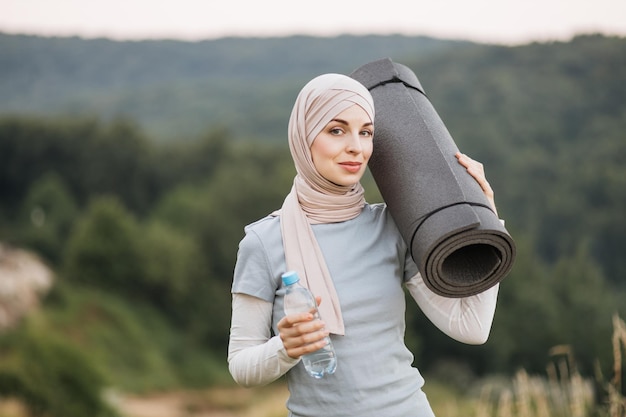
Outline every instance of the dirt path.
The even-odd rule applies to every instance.
[[[126,417],[283,417],[287,415],[285,404],[288,394],[286,387],[282,384],[269,385],[271,386],[256,389],[232,388],[214,388],[209,390],[172,392],[143,396],[132,396],[116,395],[113,401]]]

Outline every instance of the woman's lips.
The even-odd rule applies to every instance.
[[[340,165],[346,170],[351,173],[357,173],[360,169],[362,165],[362,163],[358,162],[344,162],[339,164]]]

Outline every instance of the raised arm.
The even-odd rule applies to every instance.
[[[499,284],[479,294],[463,298],[449,298],[438,295],[429,289],[419,273],[406,283],[406,287],[420,308],[434,325],[447,335],[463,343],[472,344],[482,344],[487,341],[495,313]]]

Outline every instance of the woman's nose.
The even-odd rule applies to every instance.
[[[358,153],[362,152],[362,146],[360,136],[358,132],[357,133],[349,135],[347,139],[348,142],[346,148],[347,152],[352,153],[358,154]]]

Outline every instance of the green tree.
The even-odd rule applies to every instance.
[[[163,309],[167,315],[180,321],[184,321],[188,317],[181,317],[181,310],[191,295],[194,280],[203,280],[203,272],[200,266],[204,265],[196,243],[189,235],[180,232],[164,223],[154,221],[143,227],[143,247],[145,276],[143,279],[144,295],[150,302]]]
[[[161,189],[169,191],[182,184],[200,184],[205,182],[212,176],[222,160],[226,157],[229,149],[229,143],[232,139],[231,135],[224,129],[214,128],[194,139],[161,143],[155,147],[153,158],[154,169]]]
[[[33,182],[50,172],[55,172],[62,180],[79,205],[84,206],[93,195],[106,194],[117,195],[133,212],[142,212],[148,209],[160,195],[159,182],[155,172],[157,168],[154,158],[154,146],[134,123],[125,119],[116,119],[106,125],[93,118],[64,119],[46,119],[30,117],[0,117],[0,201],[11,211],[16,210]]]
[[[144,256],[141,247],[141,237],[139,227],[135,219],[115,197],[100,197],[92,201],[72,232],[67,248],[63,274],[65,279],[106,289],[117,291],[122,294],[133,295],[141,293],[142,281],[145,276]]]
[[[52,171],[34,182],[24,200],[21,211],[22,215],[19,232],[21,236],[20,242],[41,254],[49,261],[56,265],[60,262],[66,241],[78,211],[75,201],[59,175]]]
[[[581,368],[591,375],[596,361],[604,365],[607,373],[611,368],[613,352],[610,342],[613,330],[612,323],[612,316],[619,312],[620,304],[615,292],[604,276],[600,267],[590,254],[587,245],[581,244],[574,255],[570,257],[562,257],[553,267],[551,289],[554,295],[559,316],[557,317],[555,343],[567,344],[571,346]]]
[[[91,196],[100,194],[115,195],[130,209],[135,212],[146,212],[158,196],[159,191],[152,165],[150,164],[153,146],[134,123],[125,119],[118,119],[105,126],[100,126],[82,145],[75,154],[79,164],[79,181],[80,191],[86,202]]]
[[[62,179],[71,194],[82,203],[83,189],[80,183],[89,164],[84,165],[80,159],[83,147],[88,143],[98,129],[98,123],[92,119],[71,120],[65,119],[49,119],[22,117],[2,117],[0,121],[0,203],[10,210],[16,210],[33,183],[49,173],[54,172]]]

